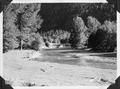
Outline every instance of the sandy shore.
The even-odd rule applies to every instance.
[[[112,83],[114,83],[114,81],[116,78],[116,70],[110,69],[104,69],[96,68],[88,66],[79,66],[75,65],[61,64],[57,63],[34,61],[28,59],[27,55],[32,52],[30,51],[9,51],[3,55],[3,61],[4,59],[3,68],[4,78],[5,78],[7,82],[13,86],[76,86],[85,85],[90,86],[105,85],[109,86]],[[43,57],[40,53],[39,57]]]

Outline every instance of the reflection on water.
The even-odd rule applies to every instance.
[[[99,68],[106,69],[116,69],[117,65],[116,67],[116,63],[112,62],[97,61],[93,59],[94,60],[87,60],[82,58],[84,57],[81,57],[86,55],[79,56],[73,55],[72,55],[65,53],[64,54],[64,50],[55,50],[57,51],[53,50],[45,50],[41,53],[43,53],[43,57],[42,58],[38,58],[34,59],[35,61],[48,62],[56,63],[65,64],[74,65],[83,66],[87,66]],[[104,57],[106,58],[112,60],[112,58],[110,59],[110,57]],[[93,57],[95,56],[94,54]],[[66,49],[65,51],[67,51]],[[103,58],[102,56],[101,58]],[[70,51],[69,52],[70,54]],[[115,60],[115,57],[114,58]]]

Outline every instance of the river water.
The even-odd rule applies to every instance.
[[[98,53],[90,52],[87,50],[80,50],[64,49],[45,49],[47,50],[43,50],[41,51],[42,55],[40,58],[33,59],[35,60],[33,61],[49,62],[63,64],[73,65],[82,66],[88,66],[97,68],[106,69],[111,69],[115,70],[117,69],[117,65],[116,60],[117,62],[116,53]]]

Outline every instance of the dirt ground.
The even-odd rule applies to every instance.
[[[98,86],[109,85],[115,81],[116,77],[116,54],[114,53],[98,53],[90,52],[87,50],[81,50],[61,49],[45,49],[47,50],[42,50],[39,52],[34,51],[30,50],[13,50],[3,54],[3,71],[4,79],[5,77],[7,83],[11,84],[13,86],[82,86]]]

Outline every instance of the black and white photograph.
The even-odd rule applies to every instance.
[[[5,79],[6,83],[12,86],[27,87],[35,87],[64,86],[108,86],[115,83],[117,76],[117,18],[116,5],[112,3],[11,3],[7,5],[3,11],[3,43],[3,78]]]

